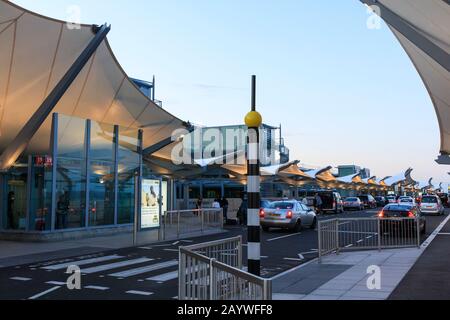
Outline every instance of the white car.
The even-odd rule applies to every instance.
[[[398,203],[409,203],[415,206],[416,204],[415,199],[411,198],[413,197],[405,196],[403,196],[399,198]]]
[[[396,197],[394,196],[387,196],[386,199],[388,202],[389,203],[396,203]]]
[[[422,197],[421,206],[420,204],[420,209],[423,214],[430,214],[443,215],[445,211],[444,207],[439,197],[435,195],[427,195]]]

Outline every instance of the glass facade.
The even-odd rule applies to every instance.
[[[21,159],[11,170],[0,175],[1,210],[1,229],[8,230],[45,231],[87,228],[91,227],[121,225],[133,223],[135,207],[135,179],[140,173],[140,165],[141,161],[140,148],[142,138],[139,130],[104,124],[88,120],[56,114],[53,118],[54,130],[50,143],[55,151],[53,156],[45,155],[30,156],[26,159]]]

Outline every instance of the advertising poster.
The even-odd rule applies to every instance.
[[[160,180],[150,180],[144,179],[142,183],[142,193],[141,216],[141,228],[144,229],[152,228],[156,228],[160,226],[160,208],[158,200],[161,192],[161,184]]]

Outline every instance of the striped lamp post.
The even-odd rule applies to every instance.
[[[247,164],[247,188],[248,208],[247,215],[248,237],[248,271],[252,274],[260,276],[260,218],[259,214],[260,206],[260,171],[259,148],[259,128],[262,123],[262,117],[256,110],[256,76],[252,76],[252,111],[245,116],[245,123],[248,128],[248,136],[247,141],[248,145]]]

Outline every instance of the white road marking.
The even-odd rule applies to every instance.
[[[438,233],[438,235],[448,235],[446,236],[450,235],[450,233]]]
[[[370,236],[366,237],[366,239],[370,239],[374,237],[373,236]]]
[[[318,253],[318,250],[315,251],[303,252],[299,254],[303,255],[314,254]]]
[[[181,241],[177,241],[171,244],[174,246],[175,246],[179,244],[180,242]]]
[[[58,286],[57,286],[52,288],[51,288],[45,291],[35,295],[27,299],[30,300],[35,300],[39,298],[56,290],[62,287]]]
[[[260,256],[261,259],[267,259],[270,257],[266,256]]]
[[[305,260],[304,256],[302,254],[298,254],[300,260]]]
[[[350,244],[346,246],[344,247],[347,248],[353,247],[353,244]]]
[[[108,287],[94,286],[86,286],[83,288],[93,290],[105,291],[110,289]]]
[[[424,242],[421,247],[423,249],[427,248],[432,242],[435,238],[442,230],[447,224],[448,223],[450,219],[450,215],[448,215],[445,219],[434,231]]]
[[[102,265],[90,268],[80,270],[82,274],[89,274],[96,273],[108,270],[120,268],[132,265],[153,261],[155,259],[143,258],[137,258],[139,259],[128,260],[120,262],[110,264]]]
[[[29,281],[33,280],[31,278],[19,277],[14,277],[10,278],[10,280],[21,281],[26,282],[24,281]]]
[[[179,250],[177,249],[164,249],[164,251],[171,252],[179,252]]]
[[[154,277],[148,278],[145,280],[159,282],[164,282],[176,279],[177,277],[178,279],[178,271],[174,271],[172,272],[171,272],[159,275]]]
[[[152,292],[148,292],[140,291],[131,290],[126,292],[128,294],[140,295],[145,296],[149,296],[154,294]]]
[[[361,239],[357,241],[357,243],[361,243],[365,240]]]
[[[284,260],[293,261],[302,261],[305,259],[293,258],[284,258]]]
[[[47,281],[49,282],[46,282],[46,284],[57,286],[65,286],[68,284],[65,282],[51,281]]]
[[[43,269],[52,271],[53,270],[58,270],[65,269],[70,266],[72,265],[83,266],[81,265],[93,264],[99,262],[111,261],[112,260],[123,258],[122,256],[116,255],[109,255],[111,256],[106,256],[95,258],[77,261],[74,261],[55,265],[43,267],[41,268]]]
[[[108,276],[125,278],[138,275],[141,274],[158,270],[178,265],[178,261],[174,260],[173,261],[169,261],[157,264],[150,265],[139,268],[129,270],[121,272],[111,274]]]
[[[137,249],[148,250],[152,250],[152,248],[150,247],[140,247]]]
[[[295,233],[293,234],[287,235],[274,238],[270,239],[267,240],[267,242],[275,241],[278,240],[290,237],[301,235],[301,233]]]

